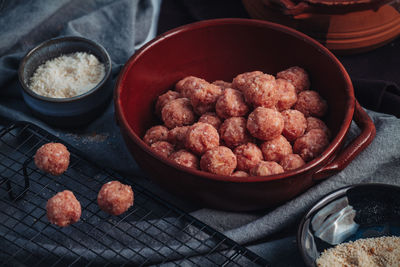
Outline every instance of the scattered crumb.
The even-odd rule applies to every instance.
[[[344,243],[324,251],[316,261],[317,266],[342,267],[344,266],[349,267],[396,267],[400,266],[400,237],[391,236],[393,237],[384,237],[360,239],[356,241]]]
[[[95,132],[92,133],[79,135],[70,133],[66,134],[67,137],[70,138],[74,139],[75,141],[79,141],[78,140],[84,144],[93,143],[100,143],[104,142],[109,138],[109,134],[107,133],[102,134],[98,134]]]

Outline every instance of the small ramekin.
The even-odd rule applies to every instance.
[[[22,87],[22,95],[25,102],[35,116],[51,125],[64,128],[76,127],[84,125],[88,123],[100,115],[110,101],[113,89],[110,78],[111,74],[111,59],[105,48],[95,42],[85,38],[75,36],[50,39],[44,42],[35,47],[26,54],[21,60],[18,73],[20,83]],[[105,68],[105,75],[101,81],[93,88],[89,91],[83,94],[68,98],[55,98],[47,97],[37,94],[29,88],[29,81],[32,76],[38,67],[47,61],[57,57],[76,52],[86,52],[92,54],[97,57],[100,62],[104,64]]]

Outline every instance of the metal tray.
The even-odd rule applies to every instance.
[[[111,170],[106,170],[83,158],[77,150],[44,130],[30,123],[17,122],[1,130],[0,135],[0,265],[11,266],[91,266],[122,265],[145,266],[151,265],[188,266],[267,266],[267,261],[198,220],[168,203],[141,186]],[[119,216],[108,215],[99,209],[96,201],[98,191],[104,183],[116,179],[132,186],[135,194],[135,204],[125,213]],[[80,221],[70,226],[63,228],[50,224],[46,217],[46,201],[56,193],[66,189],[72,190],[82,206],[82,215]],[[72,154],[69,168],[63,175],[55,177],[38,170],[33,161],[33,155],[40,146],[50,141],[64,143]]]

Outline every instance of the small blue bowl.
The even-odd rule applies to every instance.
[[[63,37],[51,39],[40,44],[28,52],[21,61],[18,72],[19,80],[23,90],[22,91],[23,99],[34,115],[51,125],[64,128],[78,127],[88,123],[100,115],[111,99],[113,88],[110,77],[111,75],[111,60],[109,55],[105,49],[100,45],[88,39],[74,36],[75,37]],[[67,54],[76,52],[86,52],[92,54],[97,57],[100,62],[104,64],[105,68],[105,76],[93,89],[83,94],[68,98],[54,98],[42,96],[37,94],[29,88],[29,81],[38,67],[49,60]]]
[[[303,218],[300,224],[297,235],[297,241],[299,250],[306,265],[312,267],[316,266],[316,260],[324,250],[335,246],[341,243],[352,241],[363,238],[369,238],[385,236],[400,236],[400,186],[374,183],[349,186],[335,191],[318,201],[306,214]]]

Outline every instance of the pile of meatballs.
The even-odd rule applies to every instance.
[[[158,97],[154,111],[164,124],[149,128],[142,139],[153,151],[181,165],[220,175],[230,175],[239,177],[272,175],[299,168],[321,154],[330,141],[331,132],[322,120],[328,109],[327,102],[315,91],[310,89],[310,81],[307,73],[302,67],[294,66],[277,73],[276,77],[259,71],[246,72],[238,75],[230,82],[218,80],[210,83],[203,79],[192,76],[186,77],[176,83],[174,90],[170,90]]]
[[[63,190],[65,191],[59,192],[48,200],[46,206],[47,218],[51,223],[61,227],[65,227],[79,221],[82,212],[80,203],[75,196],[72,191],[68,190]],[[100,209],[112,215],[119,215],[125,212],[133,205],[134,199],[134,195],[131,186],[123,184],[118,181],[110,181],[102,186],[97,197],[97,202]],[[67,148],[62,143],[55,143],[47,143],[40,147],[36,152],[34,158],[35,165],[41,170],[55,176],[58,176],[64,173],[68,168],[70,161],[70,154]]]

